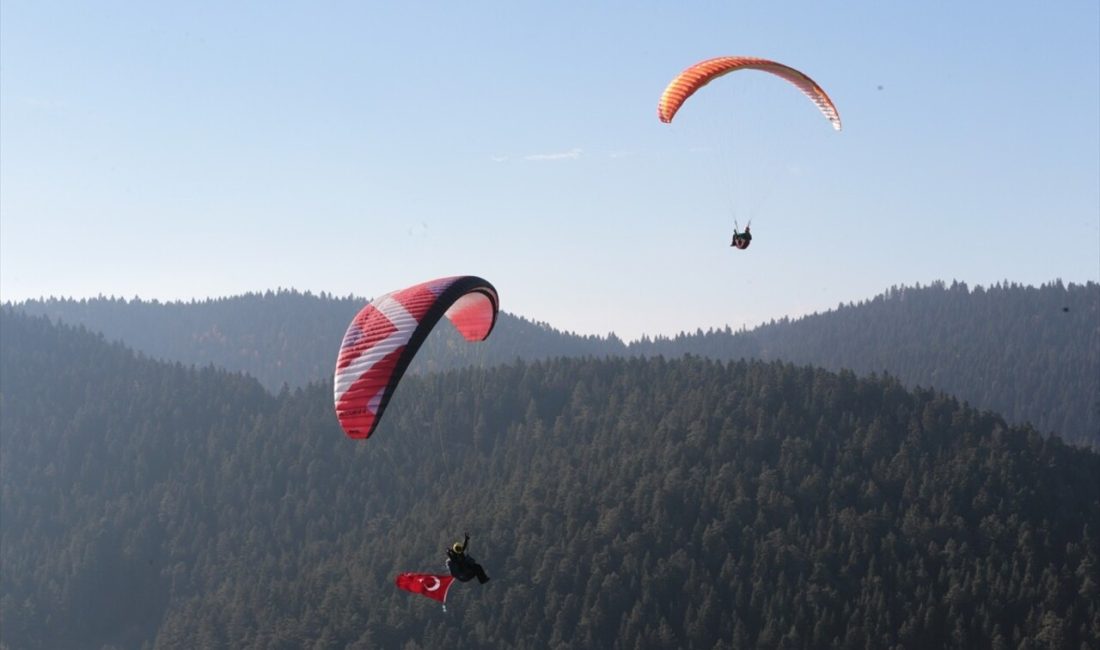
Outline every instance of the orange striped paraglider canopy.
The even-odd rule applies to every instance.
[[[834,104],[824,90],[808,76],[798,70],[777,62],[755,57],[737,56],[725,56],[706,60],[690,66],[673,79],[663,92],[658,105],[658,116],[662,122],[669,123],[686,100],[699,89],[715,79],[729,73],[741,70],[758,70],[770,73],[786,80],[801,90],[819,109],[830,122],[836,130],[841,130],[841,122],[839,114]]]

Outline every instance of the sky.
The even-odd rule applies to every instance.
[[[1100,5],[1094,0],[1052,2],[408,2],[91,3],[0,1],[0,299],[113,296],[186,301],[282,288],[369,297],[439,276],[479,274],[498,287],[502,310],[573,332],[633,338],[728,326],[736,329],[871,298],[893,286],[959,280],[972,285],[1100,280]],[[720,55],[754,55],[783,62],[812,76],[835,101],[845,126],[839,134],[793,86],[759,71],[730,74],[699,90],[668,125],[656,119],[656,102],[671,79],[693,62]],[[753,245],[743,252],[728,247],[734,221],[752,221]]]

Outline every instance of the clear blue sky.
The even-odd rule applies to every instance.
[[[957,279],[973,284],[1097,280],[1100,273],[1100,7],[1095,0],[1055,2],[704,2],[88,3],[4,0],[0,7],[0,298],[112,295],[166,300],[222,296],[281,287],[369,296],[441,275],[477,273],[499,287],[503,309],[572,331],[633,337],[730,324],[733,328],[871,297],[892,285]],[[674,75],[696,60],[727,54],[765,56],[797,67],[816,79],[838,104],[845,130],[837,134],[798,91],[760,72],[732,74],[700,91],[669,126],[656,120],[656,99]],[[755,241],[747,252],[728,247],[733,217],[752,218]]]

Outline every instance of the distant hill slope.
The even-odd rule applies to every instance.
[[[834,370],[849,369],[863,375],[888,372],[909,386],[931,387],[952,394],[979,408],[992,410],[1017,423],[1030,422],[1043,432],[1055,431],[1069,440],[1100,446],[1100,284],[1075,285],[1049,284],[1037,288],[1015,285],[969,288],[964,284],[936,284],[927,287],[894,289],[871,300],[796,320],[785,319],[745,332],[706,332],[632,345],[631,351],[646,354],[695,354],[718,359],[776,359]]]
[[[102,298],[86,300],[56,299],[29,301],[14,305],[15,309],[63,322],[81,325],[156,358],[201,366],[211,365],[252,375],[275,393],[285,384],[292,388],[331,378],[340,342],[350,321],[369,299],[279,290],[227,298],[187,302],[167,302]],[[470,365],[485,366],[526,359],[623,353],[622,341],[568,334],[503,312],[489,342],[469,345],[450,326],[442,325],[426,342],[411,372],[434,371]]]
[[[12,648],[379,647],[727,648],[790,647],[1078,648],[1100,646],[1100,536],[1100,455],[1015,427],[929,391],[908,392],[896,382],[773,363],[651,359],[558,360],[408,377],[374,437],[362,444],[343,437],[332,415],[327,382],[273,397],[246,376],[153,362],[89,333],[5,310],[0,315],[0,643]],[[465,529],[493,580],[454,587],[444,616],[436,603],[392,587],[398,570],[441,570],[442,549]]]
[[[1001,413],[1013,423],[1030,422],[1043,432],[1056,432],[1073,441],[1100,445],[1100,286],[1054,283],[1035,288],[1011,284],[972,288],[960,283],[894,289],[870,300],[795,320],[784,319],[747,331],[699,331],[670,338],[645,339],[628,344],[614,337],[584,337],[558,331],[546,325],[503,314],[494,335],[484,344],[468,345],[450,327],[440,327],[429,339],[410,371],[415,372],[566,356],[662,355],[672,357],[693,354],[718,359],[783,360],[835,370],[851,369],[860,374],[889,373],[909,386],[935,387],[979,407]],[[191,303],[162,303],[115,299],[30,301],[15,306],[20,310],[90,327],[155,357],[248,372],[274,391],[285,383],[293,388],[330,377],[336,348],[346,326],[365,300],[283,291]]]

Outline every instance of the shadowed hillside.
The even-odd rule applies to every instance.
[[[212,369],[194,370],[143,359],[94,335],[2,310],[0,325],[2,641],[12,648],[117,647],[682,647],[686,648],[841,647],[1078,648],[1100,643],[1099,585],[1100,456],[967,408],[940,393],[907,391],[896,382],[773,363],[651,359],[557,360],[407,377],[371,441],[345,440],[333,418],[327,382],[271,397],[250,379]],[[456,586],[444,615],[435,603],[392,587],[397,571],[441,569],[443,547],[469,529],[473,554],[487,566],[493,582]]]

